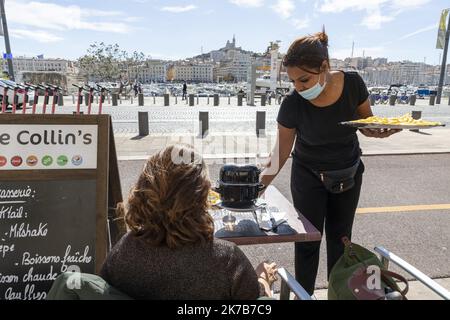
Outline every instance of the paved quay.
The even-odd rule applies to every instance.
[[[132,134],[115,134],[116,147],[119,160],[133,160],[144,159],[168,145],[176,143],[187,143],[195,146],[203,155],[205,159],[238,158],[245,158],[254,159],[258,157],[264,158],[270,153],[276,142],[276,132],[271,132],[262,138],[257,138],[255,134],[243,133],[238,135],[228,132],[224,133],[209,134],[206,138],[200,138],[196,135],[172,135],[154,134],[143,137],[138,137]],[[405,130],[386,139],[376,139],[366,137],[359,133],[360,144],[364,155],[380,155],[434,153],[450,153],[450,128],[448,129],[429,129],[416,132]]]

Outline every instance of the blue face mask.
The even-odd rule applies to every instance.
[[[320,85],[320,75],[317,83],[312,87],[303,91],[297,91],[302,97],[308,100],[313,100],[317,98],[322,92],[324,89],[326,85],[326,80],[323,85]]]

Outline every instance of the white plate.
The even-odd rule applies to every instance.
[[[423,129],[428,129],[438,127],[444,127],[445,125],[446,124],[432,125],[417,125],[395,124],[388,124],[366,123],[344,122],[339,123],[342,125],[350,126],[356,128],[365,129],[363,128],[370,129],[408,129],[412,130]]]

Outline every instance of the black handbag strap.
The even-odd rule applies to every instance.
[[[405,286],[405,287],[400,293],[406,301],[406,295],[409,290],[409,284],[406,278],[405,278],[399,274],[396,273],[391,271],[385,270],[381,270],[381,277],[383,281],[387,284],[389,284],[392,280],[389,278],[393,278],[399,280],[406,285]]]

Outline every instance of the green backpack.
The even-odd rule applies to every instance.
[[[406,300],[406,294],[408,290],[408,283],[406,279],[400,275],[387,270],[377,256],[377,255],[359,245],[350,242],[350,240],[345,236],[342,240],[345,246],[344,253],[339,259],[332,269],[329,277],[328,294],[328,300],[335,300]],[[406,286],[402,292],[394,279],[402,281]],[[379,280],[377,286],[375,281],[378,273],[374,270],[378,270]]]

